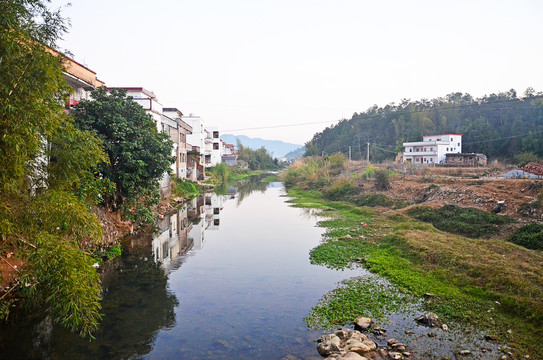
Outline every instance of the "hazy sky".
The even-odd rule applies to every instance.
[[[179,108],[185,114],[193,113],[202,116],[209,124],[218,126],[223,133],[241,134],[302,144],[336,120],[351,117],[354,112],[362,112],[374,104],[381,106],[404,99],[432,98],[459,91],[478,96],[515,88],[520,95],[529,86],[543,92],[543,0],[490,1],[468,0],[440,1],[288,0],[182,0],[178,1],[102,0],[73,0],[63,12],[73,24],[60,47],[72,51],[74,59],[87,65],[109,86],[140,86],[153,91],[164,106]],[[230,130],[312,122],[321,124],[234,132]],[[53,8],[68,2],[53,0]]]

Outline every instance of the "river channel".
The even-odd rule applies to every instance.
[[[122,257],[102,268],[104,293],[103,306],[104,319],[94,341],[89,342],[52,325],[48,318],[28,322],[0,332],[1,359],[277,359],[289,354],[302,358],[318,357],[315,341],[322,331],[308,331],[303,319],[323,295],[343,279],[356,275],[355,271],[336,271],[309,263],[309,250],[320,243],[324,229],[316,227],[318,219],[306,210],[288,206],[282,184],[259,185],[258,191],[240,191],[231,187],[226,195],[207,194],[183,205],[178,211],[161,219],[156,235],[145,237],[130,237],[124,241]]]
[[[316,341],[324,331],[308,330],[304,319],[323,296],[345,279],[363,276],[375,283],[388,284],[384,279],[375,278],[361,267],[339,271],[309,263],[309,251],[323,239],[324,228],[317,227],[319,219],[312,211],[289,206],[282,183],[263,184],[258,177],[253,177],[221,191],[222,195],[208,193],[180,206],[177,210],[158,220],[154,234],[125,237],[122,256],[101,266],[103,293],[103,322],[91,342],[54,325],[45,315],[35,315],[11,325],[0,325],[0,359],[251,359],[280,359],[288,355],[303,360],[321,359],[316,350]],[[416,359],[433,359],[456,358],[462,349],[471,349],[470,359],[499,359],[498,346],[484,341],[482,334],[465,332],[458,328],[444,331],[418,326],[414,319],[423,313],[420,302],[415,301],[407,309],[386,315],[387,338],[393,338],[408,344]],[[386,345],[386,338],[374,338],[381,346]]]

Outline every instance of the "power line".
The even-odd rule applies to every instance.
[[[368,120],[378,118],[389,115],[404,114],[422,113],[424,112],[437,111],[441,112],[473,107],[483,105],[505,103],[509,103],[527,100],[539,99],[543,98],[543,96],[533,96],[533,97],[499,100],[487,102],[475,102],[471,104],[454,105],[447,107],[439,107],[440,105],[444,105],[447,103],[438,105],[433,104],[433,107],[417,110],[394,110],[388,113],[382,112],[378,114],[370,115],[359,114],[361,120]],[[327,121],[311,122],[288,124],[267,126],[248,128],[244,128],[223,130],[223,132],[232,132],[239,131],[258,130],[276,128],[290,127],[321,124],[331,124],[351,120],[349,119],[340,119],[338,120],[331,120]],[[525,106],[524,109],[534,109],[541,108],[540,106]],[[509,110],[512,108],[505,107],[500,108],[493,108],[490,110]],[[382,108],[379,110],[386,110]]]
[[[331,121],[310,122],[302,123],[288,124],[269,126],[257,127],[249,128],[233,129],[223,130],[223,132],[230,132],[239,131],[254,130],[267,129],[274,128],[291,127],[309,125],[328,123],[334,123],[342,121],[343,120],[333,120]]]

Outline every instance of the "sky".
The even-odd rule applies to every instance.
[[[157,0],[151,1],[129,0],[71,0],[71,6],[63,8],[62,14],[71,20],[71,27],[58,46],[71,52],[74,59],[90,68],[109,87],[143,87],[154,92],[163,107],[176,107],[186,114],[200,115],[209,125],[218,126],[221,132],[303,144],[330,125],[374,105],[382,106],[405,99],[430,99],[454,92],[468,93],[477,97],[514,88],[520,96],[528,86],[543,92],[543,0],[481,0],[370,0]],[[51,8],[63,7],[68,1],[52,0]]]

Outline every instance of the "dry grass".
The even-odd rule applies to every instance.
[[[543,315],[543,253],[538,251],[530,250],[499,239],[486,240],[474,239],[438,232],[432,232],[417,230],[409,230],[402,233],[408,247],[421,261],[418,265],[428,270],[438,267],[446,270],[460,284],[476,286],[501,296],[507,296],[526,304],[540,315]]]

